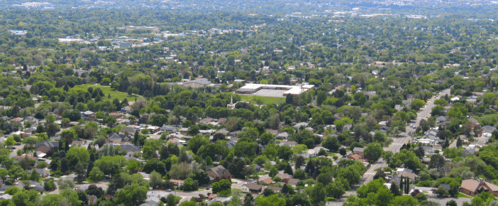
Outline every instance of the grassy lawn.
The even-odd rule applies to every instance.
[[[258,104],[256,103],[260,101],[264,104],[273,104],[279,102],[279,101],[284,102],[285,102],[285,98],[275,97],[265,97],[255,96],[239,95],[243,101],[251,101],[251,104]]]
[[[331,197],[326,197],[325,199],[325,203],[326,202],[336,201],[336,199]]]
[[[77,85],[74,87],[70,89],[73,90],[80,90],[87,91],[89,87],[93,87],[94,89],[99,88],[102,90],[105,95],[101,98],[104,100],[108,100],[108,94],[112,95],[111,96],[111,100],[117,98],[121,101],[127,98],[128,101],[135,101],[135,97],[139,97],[138,95],[134,95],[130,96],[125,92],[121,92],[115,91],[109,86],[103,86],[99,84],[85,84],[81,85]]]
[[[473,198],[461,192],[459,192],[457,196],[457,197],[462,198]]]

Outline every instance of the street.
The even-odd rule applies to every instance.
[[[415,128],[419,126],[420,120],[429,118],[431,114],[432,109],[435,105],[433,101],[440,98],[447,94],[449,95],[451,89],[447,89],[442,91],[434,98],[428,101],[425,108],[417,114],[416,122],[414,124]],[[386,148],[383,149],[386,151],[391,151],[395,153],[399,152],[401,147],[412,139],[408,134],[416,130],[408,125],[406,128],[406,135],[401,138],[393,138],[393,142]],[[362,184],[366,184],[374,178],[377,168],[388,167],[381,157],[377,162],[373,163],[370,167],[365,173],[362,178]]]

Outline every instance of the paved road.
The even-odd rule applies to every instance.
[[[427,120],[430,117],[432,109],[435,105],[434,104],[434,100],[442,97],[445,95],[450,93],[450,88],[442,91],[434,98],[428,101],[425,108],[417,114],[416,122],[414,124],[415,128],[419,126],[420,120],[425,119]],[[412,139],[408,134],[416,130],[408,125],[406,128],[406,133],[405,137],[398,138],[394,138],[392,143],[386,148],[383,149],[386,151],[391,151],[395,153],[399,152],[402,145],[408,142]],[[374,178],[376,168],[388,167],[381,157],[377,162],[372,164],[371,166],[363,176],[362,179],[362,184],[366,184]]]
[[[15,148],[17,148],[13,150],[10,154],[10,158],[16,157],[17,155],[17,150],[22,149],[24,146],[24,144],[20,144],[22,145],[14,145]]]

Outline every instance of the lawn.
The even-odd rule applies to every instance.
[[[140,97],[137,95],[133,95],[131,96],[129,95],[125,92],[121,92],[115,91],[109,86],[103,86],[99,84],[85,84],[81,85],[77,85],[70,90],[82,90],[87,91],[89,87],[93,87],[94,89],[99,88],[102,90],[105,95],[101,98],[104,100],[108,100],[108,94],[112,95],[111,96],[111,100],[117,98],[121,101],[127,98],[128,101],[135,101],[135,97]]]
[[[473,198],[461,192],[459,192],[457,196],[457,197],[462,198]]]
[[[251,101],[251,104],[256,104],[261,101],[261,103],[266,104],[274,104],[280,102],[285,102],[285,98],[277,97],[265,97],[255,96],[243,95],[239,95],[243,101]]]

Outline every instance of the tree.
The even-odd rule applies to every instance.
[[[33,169],[29,179],[34,181],[38,181],[40,178],[40,174],[35,170],[37,169]]]
[[[395,197],[398,196],[402,195],[399,188],[397,184],[393,183],[392,182],[390,190],[391,192]]]
[[[322,142],[322,146],[328,149],[332,152],[336,152],[340,147],[341,145],[337,138],[338,137],[329,136]]]
[[[176,202],[176,198],[173,194],[169,194],[167,197],[167,199],[166,206],[176,206],[177,200]]]
[[[273,167],[270,169],[269,176],[273,178],[277,173],[278,175],[278,169],[274,167]]]
[[[326,99],[327,98],[326,93],[325,91],[319,90],[317,96],[316,100],[317,104],[317,105],[321,105]]]
[[[340,148],[339,153],[343,156],[345,156],[347,153],[346,149],[344,148]]]
[[[327,193],[327,195],[331,196],[337,199],[341,198],[345,193],[346,190],[345,189],[342,183],[337,181],[335,181],[327,185],[326,189]]]
[[[382,145],[379,143],[375,142],[367,145],[367,146],[364,150],[364,157],[370,160],[376,161],[377,160],[382,156],[383,150]]]
[[[258,196],[255,201],[256,205],[261,206],[285,206],[286,204],[286,202],[284,198],[281,198],[276,194],[268,196],[260,195]]]
[[[448,201],[446,204],[446,206],[457,206],[457,202],[454,200],[450,200],[452,201]]]
[[[162,126],[166,123],[167,123],[168,119],[167,116],[166,116],[162,114],[158,114],[156,115],[150,120],[153,125],[161,127]]]
[[[67,159],[66,158],[62,158],[60,162],[60,168],[61,172],[65,173],[66,171],[67,173],[68,168],[68,164],[69,164]]]
[[[425,102],[423,100],[417,99],[415,99],[411,101],[410,106],[411,108],[415,110],[419,110],[421,108],[425,105]]]
[[[284,169],[284,173],[291,175],[293,175],[293,171],[291,166],[289,165],[291,164],[287,164]]]
[[[88,151],[85,147],[73,147],[68,150],[66,155],[69,156],[74,156],[77,158],[80,163],[85,164],[90,161],[90,155]]]
[[[405,195],[407,196],[397,196],[392,199],[391,204],[394,205],[412,206],[417,206],[419,202],[410,195]]]
[[[77,164],[75,168],[75,172],[77,175],[76,180],[80,185],[86,178],[86,173],[83,165],[81,164]]]
[[[316,205],[316,204],[320,204],[318,203],[325,201],[326,194],[326,190],[321,182],[317,182],[314,186],[310,195],[311,202]]]
[[[158,189],[162,184],[162,182],[161,175],[155,171],[153,171],[149,176],[150,180],[149,182],[150,186],[154,189]]]
[[[226,179],[223,179],[217,182],[214,182],[212,185],[212,190],[213,194],[215,194],[221,191],[228,190],[231,188],[231,183],[230,181]]]
[[[281,193],[284,194],[294,194],[295,192],[292,186],[288,184],[284,184],[284,185],[281,190]]]
[[[198,189],[198,185],[199,185],[198,181],[194,180],[193,179],[189,177],[190,178],[185,179],[184,184],[184,191],[194,191]]]
[[[75,187],[75,185],[72,179],[69,179],[65,178],[67,179],[60,178],[57,182],[57,184],[60,190],[63,190],[67,188],[71,188],[71,189]]]
[[[100,181],[104,179],[104,173],[98,168],[100,167],[93,167],[89,175],[89,177],[92,181],[96,182]]]
[[[123,189],[119,190],[117,194],[116,195],[116,201],[121,204],[133,206],[137,206],[142,204],[145,200],[147,197],[147,193],[148,189],[146,186],[142,186],[138,185],[139,184],[135,182],[130,185],[126,185]]]
[[[260,137],[260,140],[264,146],[265,145],[271,143],[273,143],[275,138],[274,139],[274,135],[272,133],[266,132],[267,133],[263,133]]]
[[[300,156],[299,155],[296,159],[295,167],[296,171],[298,169],[303,165],[304,165],[304,161],[305,161],[304,157]]]
[[[55,189],[56,187],[56,186],[53,180],[51,179],[45,179],[44,184],[44,190],[47,191],[51,191]]]

